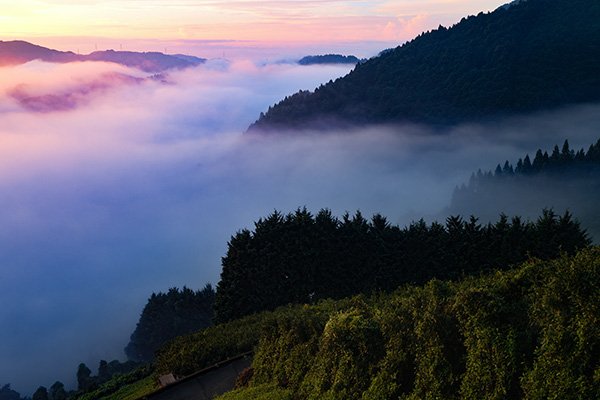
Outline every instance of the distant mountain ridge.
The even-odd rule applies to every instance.
[[[24,41],[0,41],[0,66],[18,65],[35,60],[56,63],[64,63],[86,61],[93,61],[112,62],[129,67],[136,68],[148,73],[158,73],[173,69],[182,69],[200,65],[207,61],[206,59],[180,54],[170,55],[158,52],[141,52],[106,50],[93,52],[87,55],[81,55],[70,52],[64,52],[40,46]]]
[[[298,61],[298,64],[303,65],[328,64],[356,64],[360,62],[360,61],[356,56],[352,55],[348,55],[346,56],[338,54],[326,54],[324,55],[309,55],[302,58]]]
[[[301,91],[272,106],[250,127],[249,131],[282,131],[291,129],[330,128],[334,122],[356,124],[414,122],[445,126],[466,121],[474,121],[559,107],[564,105],[600,101],[600,22],[600,3],[596,0],[528,0],[513,3],[489,13],[463,19],[451,28],[441,28],[420,35],[413,40],[356,66],[347,76],[321,86],[313,92]]]
[[[43,47],[24,41],[16,40],[14,41],[0,41],[0,66],[17,65],[36,60],[41,60],[49,62],[62,63],[78,61],[80,56],[72,52],[64,52]]]

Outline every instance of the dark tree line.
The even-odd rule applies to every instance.
[[[64,383],[57,381],[48,389],[43,386],[38,387],[31,398],[27,397],[23,397],[15,390],[11,389],[10,384],[6,384],[0,388],[0,400],[67,400],[69,397],[69,393],[65,390]]]
[[[568,140],[564,142],[561,149],[556,144],[551,153],[538,149],[533,159],[527,154],[524,158],[520,158],[514,167],[507,159],[503,165],[498,164],[493,172],[491,171],[482,172],[481,169],[471,175],[469,183],[456,188],[455,195],[459,195],[464,191],[478,191],[481,185],[485,185],[507,177],[520,176],[526,176],[544,173],[549,174],[563,174],[572,170],[581,173],[596,173],[600,172],[600,138],[596,143],[589,146],[587,152],[582,148],[576,152],[570,148]]]
[[[568,212],[561,216],[548,209],[534,222],[515,217],[511,219],[504,215],[494,224],[481,225],[474,216],[466,220],[458,216],[448,218],[445,225],[435,222],[428,225],[423,219],[404,228],[391,225],[384,217],[378,214],[367,220],[358,212],[353,216],[346,214],[340,219],[333,216],[329,210],[321,210],[314,216],[304,208],[285,216],[277,211],[255,223],[254,231],[244,229],[235,234],[229,241],[227,255],[223,257],[221,279],[218,284],[215,305],[215,318],[218,323],[289,303],[310,303],[322,298],[340,298],[360,293],[394,289],[403,283],[421,284],[433,278],[452,279],[497,268],[507,268],[530,257],[545,259],[556,257],[561,252],[573,253],[577,249],[588,246],[590,242],[586,234]]]
[[[76,372],[77,382],[77,395],[95,390],[103,384],[109,381],[116,376],[121,376],[129,373],[139,368],[142,364],[132,361],[120,362],[116,360],[109,362],[105,360],[100,360],[98,367],[97,375],[92,375],[92,372],[85,363],[80,363]]]
[[[77,372],[78,391],[73,394],[77,397],[89,398],[111,394],[120,387],[148,376],[153,370],[150,363],[154,358],[155,352],[167,342],[179,336],[188,334],[212,325],[215,293],[212,285],[208,284],[201,290],[195,291],[186,287],[182,289],[172,288],[165,293],[152,293],[142,312],[138,323],[125,350],[130,361],[122,363],[116,360],[109,362],[101,359],[98,369],[98,373],[94,376],[86,364],[80,363]]]
[[[79,398],[79,396],[96,389],[103,384],[109,381],[114,377],[124,375],[139,368],[140,364],[132,361],[122,362],[115,360],[108,362],[102,359],[99,363],[97,376],[92,375],[92,371],[83,363],[79,364],[76,374],[78,387],[76,391],[74,390],[67,391],[63,383],[58,380],[48,388],[44,386],[39,386],[33,394],[31,398],[27,397],[21,398],[20,394],[10,388],[10,385],[3,386],[0,390],[0,400],[67,400]]]
[[[576,214],[583,225],[596,240],[600,239],[600,216],[598,212],[598,200],[600,196],[600,139],[586,150],[573,150],[566,140],[560,149],[556,144],[550,152],[538,149],[533,158],[528,155],[519,159],[515,165],[505,161],[503,165],[498,164],[495,170],[484,172],[480,170],[471,175],[469,182],[458,187],[454,191],[447,213],[456,213],[473,212],[487,220],[493,218],[501,212],[528,216],[535,215],[542,207],[551,207],[557,209],[567,208]]]
[[[359,64],[346,76],[321,86],[311,93],[305,92],[290,96],[269,109],[249,130],[280,131],[297,128],[330,128],[332,121],[356,123],[421,122],[445,125],[468,120],[477,120],[556,107],[567,104],[597,101],[600,97],[600,75],[598,71],[600,36],[600,5],[597,0],[528,0],[507,8],[500,8],[496,11],[462,19],[459,23],[449,28],[442,27],[422,34],[399,47],[382,52],[380,56]]]
[[[202,290],[195,291],[186,287],[182,289],[172,288],[166,293],[152,294],[143,310],[138,323],[129,343],[125,349],[126,354],[130,360],[139,361],[150,361],[154,358],[154,354],[157,349],[171,339],[212,325],[215,292],[211,285],[207,284]]]
[[[324,55],[312,55],[306,56],[299,60],[297,64],[303,65],[326,64],[356,64],[361,61],[355,56],[351,55],[346,56],[338,54],[326,54]]]

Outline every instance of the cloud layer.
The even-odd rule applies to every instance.
[[[3,123],[0,129],[0,321],[0,375],[18,389],[32,390],[34,384],[50,385],[56,378],[72,384],[77,364],[83,360],[93,367],[102,358],[119,358],[149,293],[186,284],[195,288],[218,279],[219,257],[223,254],[228,236],[256,210],[250,210],[243,221],[234,221],[240,212],[231,209],[245,202],[227,176],[244,167],[224,159],[234,155],[242,131],[260,111],[286,93],[309,88],[347,72],[347,67],[299,68],[284,66],[258,68],[246,61],[228,67],[211,63],[205,67],[173,75],[169,84],[148,80],[135,85],[118,84],[86,95],[86,99],[67,111],[33,112],[14,98],[15,87],[32,95],[45,96],[81,92],[80,87],[110,73],[140,76],[137,72],[109,64],[90,63],[55,65],[34,62],[20,67],[2,70],[0,85],[0,111]]]
[[[338,214],[359,209],[367,216],[379,211],[401,225],[416,217],[434,214],[448,204],[452,189],[478,168],[493,168],[497,162],[564,140],[566,131],[573,147],[595,142],[600,119],[599,107],[589,106],[509,120],[489,126],[464,125],[442,134],[418,126],[376,127],[319,134],[273,137],[245,136],[241,133],[268,105],[300,89],[310,89],[347,72],[348,67],[275,65],[260,66],[242,61],[225,66],[213,64],[172,74],[168,84],[147,80],[135,85],[116,85],[90,95],[73,110],[39,113],[29,111],[10,96],[15,86],[26,85],[31,93],[58,93],[112,71],[139,77],[137,72],[106,64],[54,65],[35,63],[2,71],[0,83],[0,222],[0,376],[22,392],[33,391],[36,385],[50,385],[57,379],[73,386],[77,364],[82,361],[95,370],[100,359],[120,358],[143,305],[151,292],[186,285],[195,289],[217,281],[228,238],[236,231],[276,209],[286,212],[303,205],[314,211],[326,206]]]

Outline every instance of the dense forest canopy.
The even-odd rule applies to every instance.
[[[595,0],[529,0],[509,7],[501,7],[494,12],[465,18],[451,28],[440,27],[434,31],[423,33],[413,40],[356,66],[347,76],[321,86],[313,92],[301,91],[288,97],[268,110],[250,127],[250,131],[282,131],[288,129],[331,128],[333,123],[357,123],[422,122],[443,125],[552,108],[564,105],[600,101],[600,75],[597,68],[600,63],[600,3]]]
[[[507,272],[497,272],[455,283],[433,280],[421,287],[404,287],[391,294],[324,302],[315,305],[282,308],[273,313],[263,313],[245,321],[252,330],[260,316],[262,330],[247,384],[238,390],[222,396],[218,400],[265,399],[333,399],[360,400],[393,399],[599,399],[600,393],[600,248],[584,250],[573,257],[564,256],[552,261],[533,260]],[[172,352],[189,350],[181,343]],[[228,326],[232,331],[240,326]]]
[[[467,190],[477,191],[477,186],[487,181],[518,175],[522,176],[549,173],[562,174],[568,169],[576,168],[578,172],[585,174],[593,173],[597,172],[600,166],[600,138],[595,144],[591,144],[586,152],[583,148],[576,152],[570,148],[568,140],[563,143],[561,150],[556,144],[553,149],[551,155],[546,151],[538,149],[532,161],[528,153],[524,158],[520,158],[517,162],[515,168],[507,159],[503,165],[498,164],[493,172],[489,171],[484,173],[480,170],[476,173],[472,174],[468,185],[463,185],[456,191]]]
[[[215,292],[211,285],[207,284],[202,290],[194,291],[186,287],[182,289],[172,288],[166,293],[152,294],[143,310],[138,323],[125,350],[129,359],[137,361],[152,361],[155,351],[168,341],[178,336],[190,333],[212,325]]]
[[[328,64],[357,64],[360,60],[356,56],[350,55],[346,56],[338,54],[327,54],[323,55],[312,55],[306,56],[302,58],[298,61],[298,64],[303,65]]]
[[[141,367],[132,364],[128,371],[114,369],[130,367],[127,363],[101,361],[96,376],[84,363],[77,368],[78,391],[67,392],[59,381],[48,390],[42,387],[36,393],[41,397],[85,400],[138,398],[157,389],[156,376],[169,373],[182,377],[241,353],[255,349],[254,371],[244,379],[250,391],[264,391],[283,399],[295,393],[313,393],[308,398],[357,398],[359,393],[391,394],[425,391],[417,376],[440,360],[455,377],[444,393],[476,393],[470,399],[499,389],[518,399],[525,385],[546,394],[540,384],[542,375],[566,368],[582,383],[577,393],[593,393],[595,387],[589,380],[589,362],[577,354],[577,361],[550,365],[542,344],[532,335],[550,329],[568,332],[575,325],[594,322],[579,320],[567,321],[565,326],[556,327],[552,321],[527,319],[532,302],[547,300],[531,288],[553,279],[572,263],[567,257],[551,264],[540,261],[576,252],[590,244],[586,235],[568,212],[559,217],[548,209],[533,223],[503,216],[494,224],[481,225],[473,218],[449,217],[445,225],[418,221],[403,229],[391,225],[380,214],[367,221],[359,212],[337,219],[326,209],[313,216],[304,208],[287,215],[276,212],[256,223],[254,231],[241,231],[232,237],[224,262],[223,277],[218,289],[217,316],[225,322],[176,337],[160,346],[152,363]],[[168,293],[152,294],[147,306],[168,303],[188,304],[191,298],[203,293],[209,298],[215,296],[211,286],[201,291],[171,289]],[[470,310],[460,314],[461,297],[474,291],[490,291],[489,297],[467,306],[490,313],[469,319]],[[461,332],[481,329],[483,343],[494,343],[489,353],[482,352],[469,336]],[[348,361],[359,366],[336,373],[336,386],[315,384],[328,381],[324,370],[335,370]],[[473,372],[488,364],[490,374],[504,374],[510,380],[480,377]],[[449,383],[447,374],[434,372],[427,378],[439,388]],[[354,349],[356,339],[361,352],[337,352],[347,345],[336,340],[349,337],[348,345]],[[515,357],[507,366],[487,360],[495,355]],[[164,315],[189,317],[187,307],[170,309]],[[432,317],[442,319],[423,334],[421,325]],[[324,297],[340,298],[361,292],[373,295],[339,300],[317,300]],[[576,260],[597,260],[597,250],[580,254]],[[531,255],[538,259],[516,270],[510,269]],[[431,280],[423,289],[405,285]],[[290,304],[273,312],[259,312],[289,303],[305,303],[298,305]],[[381,350],[393,345],[395,353],[387,356]],[[319,343],[332,339],[322,355]],[[460,279],[457,283],[441,282],[435,278]],[[596,275],[589,275],[589,284],[595,286]],[[517,335],[517,347],[511,348],[513,334]],[[532,353],[541,361],[531,364]],[[585,273],[572,276],[577,283]],[[549,291],[563,295],[567,289]],[[554,385],[564,391],[564,381]],[[569,290],[576,283],[564,281]],[[469,361],[472,357],[482,357],[482,361]],[[490,295],[499,304],[487,302]],[[510,341],[499,341],[507,333]],[[397,354],[405,354],[406,358],[397,360]],[[417,374],[409,373],[413,365]],[[313,363],[317,370],[308,371]],[[300,353],[308,358],[298,360]]]
[[[218,284],[215,303],[215,320],[222,322],[289,303],[311,303],[322,298],[336,298],[382,290],[392,290],[403,284],[422,284],[433,278],[451,279],[517,264],[531,256],[546,259],[556,257],[562,252],[571,253],[590,244],[586,234],[568,212],[561,216],[548,209],[534,222],[502,215],[496,223],[481,226],[473,216],[466,220],[458,216],[449,217],[444,225],[437,223],[428,224],[422,220],[402,229],[389,223],[385,217],[376,214],[369,222],[358,211],[354,216],[344,215],[341,220],[333,216],[329,210],[321,210],[315,216],[305,209],[300,209],[285,216],[277,211],[255,223],[254,231],[241,230],[229,240],[227,254],[222,260],[221,280]]]
[[[575,150],[570,148],[569,142],[565,141],[561,148],[557,145],[549,152],[538,149],[533,157],[527,155],[517,161],[515,165],[506,160],[502,165],[498,164],[494,171],[473,173],[468,183],[456,188],[447,213],[460,213],[469,210],[488,220],[501,212],[530,215],[541,207],[567,208],[575,214],[583,225],[596,239],[600,238],[600,216],[598,212],[598,200],[600,196],[600,139],[595,144],[591,144],[587,150],[583,149]]]

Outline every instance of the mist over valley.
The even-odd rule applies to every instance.
[[[151,52],[103,51],[86,56],[22,44],[20,56],[11,56],[8,42],[0,42],[0,297],[0,377],[21,393],[31,395],[38,386],[63,381],[67,389],[77,389],[76,371],[81,362],[94,369],[100,360],[126,359],[124,350],[150,294],[175,288],[217,286],[232,235],[255,228],[257,220],[277,210],[285,214],[304,207],[313,215],[325,208],[337,217],[359,210],[367,219],[376,214],[387,216],[389,223],[402,227],[419,220],[444,222],[450,215],[475,216],[483,226],[503,213],[536,221],[545,207],[561,215],[568,209],[597,244],[600,232],[596,202],[600,190],[597,160],[593,160],[583,176],[578,166],[566,173],[514,177],[518,159],[535,158],[537,149],[550,152],[568,140],[563,161],[583,160],[586,151],[600,139],[600,104],[593,89],[598,77],[569,80],[586,96],[557,96],[549,103],[534,101],[545,82],[536,82],[530,101],[536,107],[519,107],[484,118],[457,118],[448,123],[421,118],[390,118],[371,107],[376,118],[363,118],[359,112],[348,93],[389,106],[393,88],[377,94],[374,85],[361,86],[369,95],[352,92],[353,79],[380,65],[382,75],[372,74],[374,82],[394,69],[388,60],[403,57],[398,49],[381,53],[380,42],[365,41],[355,46],[366,59],[326,52],[317,56],[309,45],[301,50],[306,63],[273,61],[300,60],[299,49],[261,48],[252,53],[252,43],[240,43],[244,56],[230,58]],[[485,192],[473,182],[478,170],[493,171],[507,160],[511,165],[511,179],[500,180],[503,172],[490,173]],[[411,99],[433,98],[430,86],[411,86]],[[416,44],[450,35],[442,28],[415,40]],[[323,98],[331,99],[342,108],[321,115]],[[415,112],[428,117],[436,113],[416,100]],[[529,7],[523,0],[501,12]],[[474,19],[500,21],[486,14],[463,23],[474,24]],[[509,74],[499,67],[489,73]],[[493,92],[485,101],[495,104]]]

